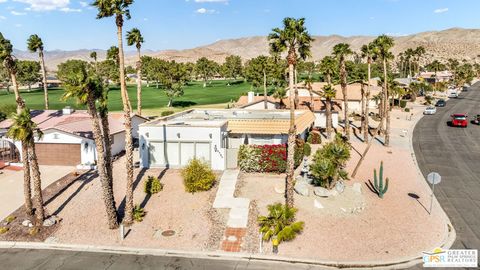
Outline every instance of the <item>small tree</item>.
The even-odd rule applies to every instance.
[[[304,222],[301,221],[295,222],[295,216],[298,209],[289,207],[280,203],[277,203],[272,205],[268,205],[268,215],[258,217],[258,223],[260,227],[260,231],[263,235],[263,241],[269,241],[273,239],[277,239],[279,244],[280,242],[293,240],[299,233],[303,231],[304,226]]]
[[[322,186],[331,190],[339,180],[348,180],[348,174],[344,169],[347,161],[350,159],[350,145],[346,142],[345,142],[341,136],[337,136],[333,142],[327,144],[321,149],[317,150],[314,157],[313,162],[310,167],[316,185]]]

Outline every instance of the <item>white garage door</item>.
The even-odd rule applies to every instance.
[[[190,160],[194,158],[201,159],[205,161],[210,165],[211,157],[211,143],[178,142],[169,142],[165,144],[164,142],[151,142],[149,152],[150,162],[150,166],[159,167],[163,167],[167,166],[173,167],[177,167],[186,165]]]

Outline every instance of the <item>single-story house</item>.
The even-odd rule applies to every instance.
[[[306,96],[298,96],[299,102],[298,110],[311,110],[314,114],[316,118],[315,120],[314,127],[326,128],[326,107],[325,100],[318,95],[314,95],[313,102],[310,95]],[[248,110],[262,110],[265,108],[264,103],[264,96],[255,96],[253,92],[249,92],[247,96],[241,96],[237,102],[235,107]],[[268,96],[267,99],[267,107],[269,110],[276,109],[290,109],[290,102],[289,98],[281,100]],[[335,129],[338,125],[338,112],[342,110],[339,103],[334,101],[332,109],[332,124]]]
[[[453,74],[451,71],[445,70],[446,71],[430,72],[421,72],[418,77],[418,79],[423,80],[424,80],[430,83],[441,82],[447,82],[453,79]]]
[[[69,166],[90,165],[96,163],[97,157],[90,116],[86,111],[76,111],[70,108],[66,108],[58,111],[54,110],[35,110],[31,111],[32,119],[38,126],[43,133],[43,137],[35,139],[35,144],[38,160],[40,165],[52,165]],[[112,142],[112,155],[116,155],[125,150],[125,130],[121,113],[110,113],[109,118],[110,135]],[[22,160],[21,153],[21,143],[6,137],[6,133],[11,124],[11,120],[6,120],[0,123],[0,140],[6,151],[10,156],[4,155],[4,159],[9,158],[11,163],[15,161],[12,157],[11,153],[16,153],[17,159]],[[132,119],[132,127],[133,131],[138,130],[138,125],[147,121],[147,119],[133,114]],[[134,132],[133,137],[138,136],[138,132]],[[13,144],[17,149],[11,148]]]
[[[290,120],[290,112],[285,110],[256,110],[234,109],[227,110],[207,109],[193,109],[161,118],[140,125],[139,129],[140,139],[139,143],[141,168],[162,167],[179,168],[187,164],[190,159],[195,158],[203,159],[215,170],[224,170],[228,168],[236,168],[237,162],[238,148],[244,144],[266,145],[271,144],[283,144],[287,143]],[[314,114],[308,110],[297,110],[295,121],[298,136],[305,139],[309,130],[313,127],[315,120]]]
[[[360,113],[362,108],[361,104],[362,98],[362,84],[358,82],[348,84],[347,88],[349,112]],[[377,104],[372,98],[382,92],[382,88],[378,84],[378,80],[372,79],[370,82],[370,99],[368,102],[369,109],[373,109],[377,108]],[[333,86],[336,91],[336,95],[333,100],[339,104],[342,112],[344,108],[344,99],[342,90],[341,85],[338,84]],[[320,96],[323,91],[323,87],[328,83],[322,82],[314,82],[311,87],[315,98],[315,94],[320,94]],[[297,85],[299,94],[297,95],[300,97],[310,97],[310,93],[303,82],[298,84]],[[288,89],[287,96],[291,93]],[[363,89],[366,91],[366,84]]]

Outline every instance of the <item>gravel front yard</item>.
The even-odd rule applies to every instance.
[[[63,221],[59,229],[54,235],[54,241],[61,243],[112,246],[122,246],[152,248],[194,250],[218,250],[224,227],[224,219],[222,214],[210,209],[216,192],[216,185],[211,191],[192,194],[184,192],[183,181],[178,170],[164,170],[154,169],[143,171],[137,168],[134,175],[139,175],[134,194],[135,204],[143,205],[147,214],[142,223],[134,223],[124,240],[119,240],[119,230],[109,230],[107,226],[99,179],[95,178],[84,182],[77,182],[47,206],[50,212],[57,212]],[[117,206],[122,206],[125,192],[125,166],[123,158],[114,163],[114,190]],[[143,190],[143,182],[149,175],[161,177],[161,181],[164,185],[163,191],[148,198]],[[176,233],[172,236],[162,236],[161,231],[172,230]]]

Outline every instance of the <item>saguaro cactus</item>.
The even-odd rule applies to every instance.
[[[382,160],[379,172],[379,176],[377,179],[377,172],[375,168],[374,171],[374,186],[375,190],[380,198],[383,198],[383,195],[387,192],[389,183],[389,178],[386,178],[385,183],[384,185],[383,176],[383,162]]]

